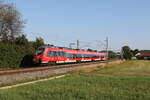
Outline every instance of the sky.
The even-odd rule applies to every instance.
[[[139,49],[150,49],[150,6],[150,0],[4,0],[8,3],[13,3],[22,15],[22,17],[26,22],[24,32],[29,40],[35,40],[35,38],[40,36],[44,39],[47,44],[53,44],[59,46],[69,46],[70,43],[75,43],[78,39],[80,42],[80,48],[89,48],[96,49],[100,50],[105,49],[105,41],[107,36],[109,40],[109,50],[119,51],[122,46],[127,45],[134,49],[138,48]]]

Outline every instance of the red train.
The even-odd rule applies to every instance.
[[[78,50],[65,48],[61,48],[50,46],[43,46],[39,48],[38,49],[33,59],[34,63],[39,64],[46,64],[51,63],[49,64],[62,63],[77,62],[95,61],[100,60],[104,60],[108,59],[106,57],[106,53],[102,52],[94,52],[82,50]]]

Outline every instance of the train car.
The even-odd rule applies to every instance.
[[[62,63],[79,62],[77,63],[81,62],[92,61],[102,60],[106,60],[106,53],[100,52],[94,52],[82,50],[78,50],[65,48],[61,48],[49,46],[44,46],[40,47],[37,49],[36,54],[35,54],[33,59],[34,63],[39,64],[49,64],[47,63],[51,64]]]

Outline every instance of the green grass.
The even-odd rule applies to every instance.
[[[24,86],[0,91],[0,100],[150,100],[150,61],[126,61],[126,62],[116,65],[109,65],[103,68],[99,67],[90,72],[78,71],[71,73],[71,75],[67,77],[60,79],[52,80],[38,83],[31,85]]]
[[[98,74],[110,75],[121,76],[148,76],[149,78],[150,74],[150,61],[145,61],[143,60],[139,61],[136,60],[132,61],[127,61],[123,63],[117,65],[113,64],[115,65],[110,65],[109,67],[109,65],[104,68],[96,70],[95,72]]]

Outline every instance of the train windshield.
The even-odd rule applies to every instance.
[[[44,52],[45,48],[38,48],[36,52],[36,55],[40,55]]]

